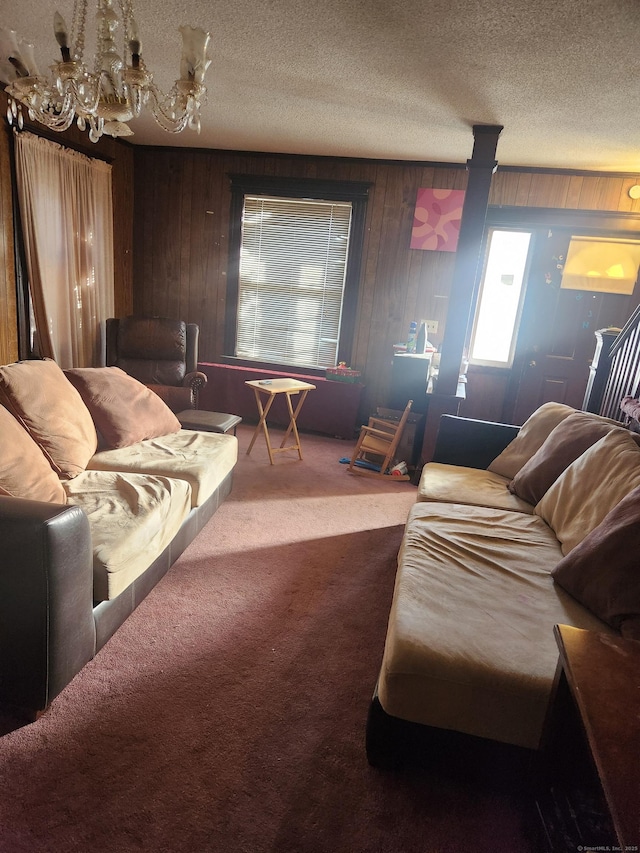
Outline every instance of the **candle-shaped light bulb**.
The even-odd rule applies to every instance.
[[[63,61],[68,62],[70,59],[70,51],[68,45],[68,32],[66,24],[62,16],[56,11],[54,15],[54,32],[56,40],[60,47]]]
[[[17,77],[28,77],[29,74],[28,70],[20,58],[15,56],[10,56],[8,60],[15,72]]]
[[[131,18],[129,26],[129,47],[132,57],[132,67],[139,68],[141,49],[141,45],[137,23],[135,19]]]

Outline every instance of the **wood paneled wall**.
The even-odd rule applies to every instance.
[[[498,170],[493,178],[489,204],[494,205],[511,205],[529,207],[630,212],[640,213],[640,199],[631,199],[628,195],[628,190],[632,185],[640,183],[640,175],[610,176],[584,173],[550,172],[526,172],[513,169]]]
[[[455,258],[453,253],[409,250],[416,191],[421,187],[465,189],[466,173],[464,166],[405,163],[199,150],[135,148],[135,212],[134,305],[136,312],[182,317],[201,326],[200,360],[217,361],[223,354],[230,201],[228,173],[371,181],[356,326],[351,366],[363,371],[364,390],[362,415],[388,402],[393,343],[405,340],[410,320],[426,318],[439,321],[438,334],[432,336],[434,344],[441,343],[447,314],[449,292]],[[637,175],[622,177],[498,170],[493,180],[490,204],[640,211],[640,201],[632,201],[625,191],[640,179]],[[485,417],[498,412],[501,390],[491,388],[491,398],[484,393],[475,397]]]
[[[133,223],[134,191],[133,168],[133,147],[105,136],[95,145],[89,142],[87,134],[73,128],[68,131],[51,137],[61,144],[67,144],[82,151],[89,156],[99,155],[112,164],[114,227],[114,269],[115,311],[118,317],[133,312]],[[12,206],[11,159],[11,129],[3,119],[0,131],[0,364],[8,363],[18,359],[15,270],[14,261],[14,227]],[[0,116],[6,113],[7,95],[0,89]]]
[[[421,187],[465,189],[467,175],[463,165],[386,162],[348,159],[184,149],[135,147],[106,137],[94,149],[78,131],[59,136],[85,146],[88,152],[100,150],[113,163],[116,315],[139,312],[182,317],[201,326],[201,360],[216,361],[223,353],[230,200],[228,173],[241,173],[367,181],[371,183],[352,362],[352,366],[363,371],[365,386],[362,414],[388,402],[393,343],[405,340],[410,320],[424,318],[439,321],[438,334],[432,336],[434,343],[441,343],[447,314],[449,291],[455,257],[452,253],[409,250],[416,191]],[[630,200],[626,190],[640,180],[640,175],[616,176],[575,173],[553,173],[499,168],[492,182],[490,204],[640,212],[640,200]],[[10,164],[10,132],[5,124],[0,134],[0,361],[5,362],[17,359],[17,334]],[[478,394],[469,394],[490,418],[501,392],[490,384]],[[0,91],[0,110],[6,109],[6,96]]]
[[[410,320],[423,317],[437,320],[444,327],[454,254],[408,250],[418,187],[466,187],[465,168],[380,163],[367,161],[274,155],[255,155],[226,152],[155,149],[135,150],[135,311],[181,317],[200,324],[200,360],[217,361],[223,353],[230,202],[229,173],[367,181],[372,182],[368,204],[359,303],[352,354],[351,366],[363,371],[365,386],[363,412],[386,403],[390,382],[392,343],[405,340]]]

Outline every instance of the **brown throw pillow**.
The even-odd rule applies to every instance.
[[[160,397],[144,385],[117,367],[79,368],[65,371],[67,377],[79,392],[108,448],[119,448],[128,446],[143,440],[177,432],[181,427],[180,422]]]
[[[0,401],[20,422],[45,454],[55,472],[64,479],[70,479],[85,470],[87,464],[97,449],[97,434],[90,414],[77,391],[67,380],[62,370],[52,359],[19,362],[0,367]]]
[[[595,415],[580,412],[571,414],[552,430],[540,449],[526,462],[508,486],[510,492],[534,505],[538,503],[563,471],[585,451],[606,434],[621,425]]]
[[[62,485],[39,446],[35,443],[28,433],[6,408],[0,406],[0,434],[3,438],[0,442],[0,494],[15,497],[48,502],[66,504],[66,495]]]
[[[640,620],[640,565],[637,557],[640,552],[640,486],[635,488],[619,502],[596,528],[566,556],[558,563],[551,573],[554,580],[582,604],[605,622],[629,637],[635,636]]]

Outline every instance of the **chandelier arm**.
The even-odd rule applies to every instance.
[[[178,133],[183,131],[187,126],[189,119],[189,114],[184,107],[179,116],[175,116],[170,113],[176,110],[168,107],[167,104],[172,102],[173,96],[169,95],[164,95],[155,84],[151,83],[148,89],[148,102],[150,101],[151,111],[157,123],[166,131],[172,133]]]
[[[94,115],[97,113],[100,96],[100,87],[99,80],[95,79],[92,75],[86,75],[82,82],[82,86],[80,88],[75,80],[70,82],[69,87],[73,95],[75,113],[83,116]]]
[[[67,91],[61,101],[58,92],[56,99],[52,97],[53,93],[43,93],[40,98],[25,98],[25,94],[17,86],[11,85],[5,88],[10,98],[15,98],[19,105],[26,108],[30,119],[36,121],[57,132],[63,132],[71,126],[75,114],[74,110],[72,92]]]

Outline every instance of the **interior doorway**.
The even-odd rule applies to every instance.
[[[509,422],[520,424],[539,406],[548,401],[561,402],[578,409],[582,406],[596,344],[595,330],[611,327],[622,327],[640,298],[637,278],[632,293],[628,295],[566,288],[562,286],[562,276],[572,234],[572,230],[555,228],[534,233],[526,291],[513,362],[505,399],[504,416]]]
[[[584,237],[640,243],[640,218],[630,214],[513,208],[496,208],[488,212],[486,240],[496,228],[502,231],[511,230],[516,234],[526,231],[531,235],[524,273],[524,292],[515,321],[513,342],[504,363],[471,358],[465,404],[462,412],[465,416],[522,424],[536,408],[548,401],[563,402],[578,409],[582,407],[596,345],[595,332],[599,329],[622,326],[640,302],[637,266],[625,293],[607,292],[607,287],[615,289],[616,285],[598,284],[583,280],[585,289],[578,289],[575,278],[563,277],[571,238]],[[512,271],[499,270],[497,278],[512,287]],[[486,257],[476,291],[481,294],[488,265]],[[474,341],[475,325],[469,336]]]

